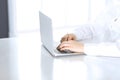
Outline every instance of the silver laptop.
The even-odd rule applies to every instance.
[[[78,55],[78,53],[65,53],[61,52],[56,49],[59,44],[55,44],[57,43],[53,41],[53,35],[52,24],[52,20],[46,15],[41,12],[39,12],[40,23],[40,27],[41,41],[43,45],[44,48],[53,56],[63,56],[67,55],[65,56],[70,55]]]

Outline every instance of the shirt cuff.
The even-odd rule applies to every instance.
[[[120,52],[119,47],[118,49],[115,43],[87,43],[85,44],[84,45],[84,51],[86,55],[99,56],[109,56],[116,57],[120,57]]]

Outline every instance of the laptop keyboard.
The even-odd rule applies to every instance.
[[[56,50],[59,51],[61,53],[73,53],[73,51],[67,50],[68,49],[61,51],[58,49]]]

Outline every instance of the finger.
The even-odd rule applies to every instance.
[[[74,41],[72,40],[68,40],[70,41],[64,41],[60,44],[70,44]]]
[[[72,37],[70,35],[67,40],[67,41],[72,40]]]
[[[70,39],[69,34],[66,34],[61,40],[61,42],[70,40],[71,38]]]
[[[65,37],[64,36],[61,40],[61,42],[66,41],[67,41],[67,38]]]
[[[65,46],[61,48],[60,47],[60,51],[67,50],[65,49],[69,50],[69,46]]]
[[[70,46],[68,45],[70,44],[61,44],[59,47],[59,49],[66,47]]]
[[[65,46],[67,46],[68,43],[66,41],[62,42],[62,43],[58,45],[57,49],[59,49]]]
[[[71,40],[75,40],[75,37],[72,35],[68,34],[67,41]]]
[[[59,50],[60,50],[60,45],[62,44],[59,44],[56,49]]]

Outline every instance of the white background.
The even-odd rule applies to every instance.
[[[84,24],[89,22],[93,22],[96,17],[105,7],[107,5],[111,4],[112,2],[112,0],[15,0],[11,0],[15,3],[12,3],[13,7],[10,7],[13,9],[14,13],[15,14],[10,13],[13,15],[15,27],[13,28],[15,29],[14,32],[19,34],[29,32],[39,31],[39,11],[41,11],[48,15],[52,19],[53,23],[53,27],[57,28],[60,27],[60,28],[64,27],[68,27],[74,25],[79,25]],[[113,1],[117,1],[118,0],[113,0]]]

